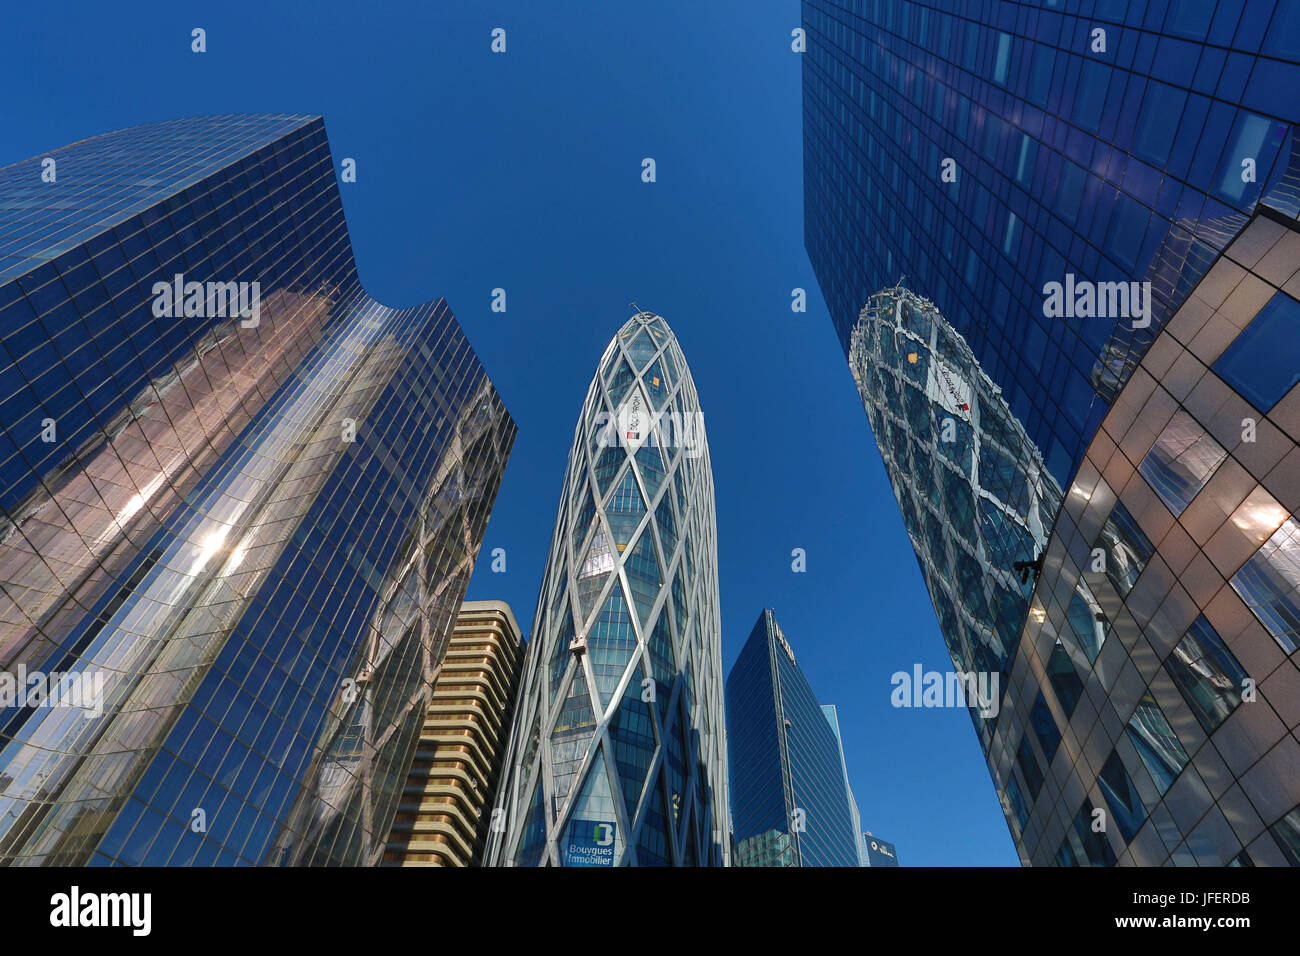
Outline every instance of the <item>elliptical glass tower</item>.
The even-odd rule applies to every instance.
[[[0,679],[10,692],[0,704],[0,861],[13,864],[122,865],[374,864],[381,854],[428,702],[430,680],[452,630],[516,429],[445,302],[393,310],[374,301],[359,283],[323,122],[308,116],[222,116],[171,121],[95,137],[0,170]],[[37,672],[84,682],[93,692],[75,703],[15,699],[11,676]]]
[[[698,397],[678,343],[663,318],[642,311],[624,325],[606,348],[578,419],[526,661],[488,863],[520,866],[727,865],[729,855],[724,718],[713,479]]]

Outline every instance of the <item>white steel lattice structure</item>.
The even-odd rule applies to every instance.
[[[578,420],[534,622],[488,854],[488,865],[728,865],[729,853],[723,694],[713,480],[697,394],[678,343],[662,317],[642,312],[630,318],[606,348]]]

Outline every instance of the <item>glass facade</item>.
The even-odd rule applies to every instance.
[[[0,171],[0,669],[65,674],[100,686],[92,707],[45,706],[7,696],[0,712],[0,857],[6,863],[166,865],[373,864],[382,851],[428,699],[431,677],[449,637],[516,430],[445,302],[393,310],[370,299],[358,280],[323,122],[309,116],[227,116],[180,120],[109,133],[53,152],[58,182],[42,183],[39,158]]]
[[[822,705],[822,710],[833,730],[839,747],[841,766],[854,833],[861,833],[860,813],[851,789],[847,769],[847,763],[844,752],[843,743],[838,717],[837,705]],[[859,847],[859,865],[866,865],[861,856],[861,847]]]
[[[1288,815],[1300,801],[1298,725],[1300,680],[1287,609],[1299,607],[1296,547],[1290,535],[1300,503],[1300,389],[1271,404],[1268,416],[1213,371],[1216,359],[1284,287],[1300,291],[1300,230],[1268,216],[1258,216],[1237,236],[1141,359],[1089,446],[1057,516],[1021,644],[1026,691],[1038,684],[1043,695],[1042,723],[1052,722],[1052,747],[1037,737],[1048,784],[1012,826],[1025,861],[1066,865],[1288,865]],[[1076,643],[1062,595],[1086,583],[1106,620],[1107,637],[1094,658],[1067,653],[1080,694],[1049,693],[1038,677],[1047,648]],[[1017,769],[996,757],[997,737],[990,763],[1001,786],[1012,787]],[[1020,720],[1021,702],[1010,699],[1002,719]]]
[[[899,867],[899,863],[896,848],[893,844],[879,839],[868,832],[861,834],[860,843],[864,866],[881,867]]]
[[[1300,802],[1300,779],[1290,770],[1300,758],[1300,670],[1296,656],[1300,600],[1300,548],[1295,515],[1300,506],[1300,387],[1271,403],[1268,416],[1211,371],[1215,359],[1282,288],[1300,292],[1300,230],[1261,215],[1242,232],[1139,362],[1063,495],[1019,428],[996,424],[1008,411],[973,356],[930,303],[898,287],[871,297],[851,338],[850,364],[955,663],[962,670],[995,668],[1001,676],[1001,705],[993,720],[971,711],[1023,862],[1066,865],[1283,865],[1290,862],[1291,814]],[[996,623],[959,603],[978,595],[981,582],[990,606],[1011,609],[1002,641]],[[984,465],[1005,453],[1030,475],[1007,484],[975,479],[1004,472]],[[989,518],[969,540],[959,516],[971,510],[948,492],[973,497]],[[1051,501],[1035,527],[1006,488],[1029,488],[1028,499]],[[952,587],[951,561],[963,553],[974,569],[968,582]],[[969,476],[963,485],[944,472]]]
[[[487,865],[613,866],[724,865],[728,863],[726,764],[713,479],[698,397],[680,346],[662,317],[642,312],[629,319],[607,346],[588,392],[575,432],[524,669],[499,800],[505,821],[488,846]]]
[[[1296,215],[1300,104],[1288,91],[1300,88],[1300,50],[1291,3],[1261,0],[1214,3],[1053,0],[971,7],[948,0],[803,0],[807,50],[803,60],[805,244],[846,354],[858,313],[871,294],[906,277],[909,287],[934,302],[963,336],[1064,488],[1107,408],[1150,342],[1267,194],[1274,205]],[[1043,286],[1070,275],[1093,283],[1151,281],[1150,325],[1137,330],[1113,318],[1063,319],[1045,316]]]
[[[1023,863],[1060,865],[1286,863],[1299,782],[1300,677],[1294,656],[1299,584],[1293,516],[1300,508],[1300,408],[1291,329],[1300,297],[1300,146],[1295,135],[1300,57],[1292,5],[1269,0],[1200,4],[1057,0],[969,8],[946,2],[804,0],[805,244],[855,376],[954,661],[961,668],[1002,674],[1000,713],[975,723]],[[957,426],[946,449],[935,441],[925,330],[880,321],[877,289],[899,299],[900,275],[962,344],[938,390]],[[983,441],[1029,473],[1042,503],[1036,519],[1017,505],[1021,481],[987,480],[963,420],[987,405],[1008,419],[1015,442]],[[971,535],[968,493],[992,520]],[[931,468],[971,460],[972,482]],[[969,586],[947,582],[964,558],[971,559]],[[941,505],[950,524],[929,528]]]
[[[852,805],[838,733],[815,696],[771,610],[763,610],[726,680],[730,799],[737,866],[857,866],[861,865],[855,809]]]
[[[980,368],[966,342],[930,302],[899,286],[871,297],[851,337],[850,366],[953,661],[961,671],[997,674],[1000,695],[1010,686],[1011,668],[1033,585],[1025,568],[1043,551],[1052,519],[1061,502],[1061,489],[998,390]],[[1091,615],[1096,603],[1084,587],[1072,598],[1085,646],[1094,650],[1103,638]],[[974,705],[970,713],[986,746],[997,718],[983,717]]]

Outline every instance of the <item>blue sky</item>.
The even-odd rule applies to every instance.
[[[359,181],[340,187],[362,279],[370,294],[394,307],[445,296],[519,425],[519,436],[483,547],[507,549],[507,572],[494,575],[482,560],[468,597],[509,601],[525,630],[531,621],[576,417],[603,348],[636,303],[667,318],[686,353],[704,410],[716,485],[724,661],[728,670],[763,606],[772,606],[821,702],[838,705],[849,771],[865,829],[896,844],[903,865],[1016,865],[1015,853],[968,714],[961,710],[892,709],[890,675],[898,670],[951,668],[927,593],[803,246],[800,63],[789,42],[800,15],[796,0],[664,0],[652,5],[576,0],[549,4],[443,0],[430,4],[230,2],[218,4],[138,3],[129,17],[111,6],[65,16],[33,4],[10,9],[0,65],[9,95],[0,143],[2,165],[102,132],[183,115],[241,112],[321,113],[335,158],[355,157]],[[207,30],[207,54],[189,51],[193,27]],[[794,287],[809,291],[806,314],[789,308]],[[489,51],[494,27],[507,30],[507,53]],[[807,551],[807,573],[790,570],[794,547]],[[645,157],[656,160],[657,183],[640,181]],[[489,308],[497,286],[508,294],[504,315]]]

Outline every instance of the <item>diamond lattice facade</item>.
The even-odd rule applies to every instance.
[[[969,346],[930,302],[899,286],[871,297],[851,337],[850,365],[953,661],[961,672],[998,673],[1000,692],[1009,686],[1010,668],[1033,586],[1027,575],[1016,571],[1016,562],[1032,562],[1044,549],[1050,524],[1061,501],[1061,491],[998,389],[980,369]],[[992,724],[972,707],[972,717],[987,747]]]
[[[529,647],[501,796],[504,822],[489,848],[489,862],[498,865],[726,865],[729,855],[725,749],[713,479],[697,394],[679,345],[662,317],[641,312],[626,323],[606,349],[578,420]]]

